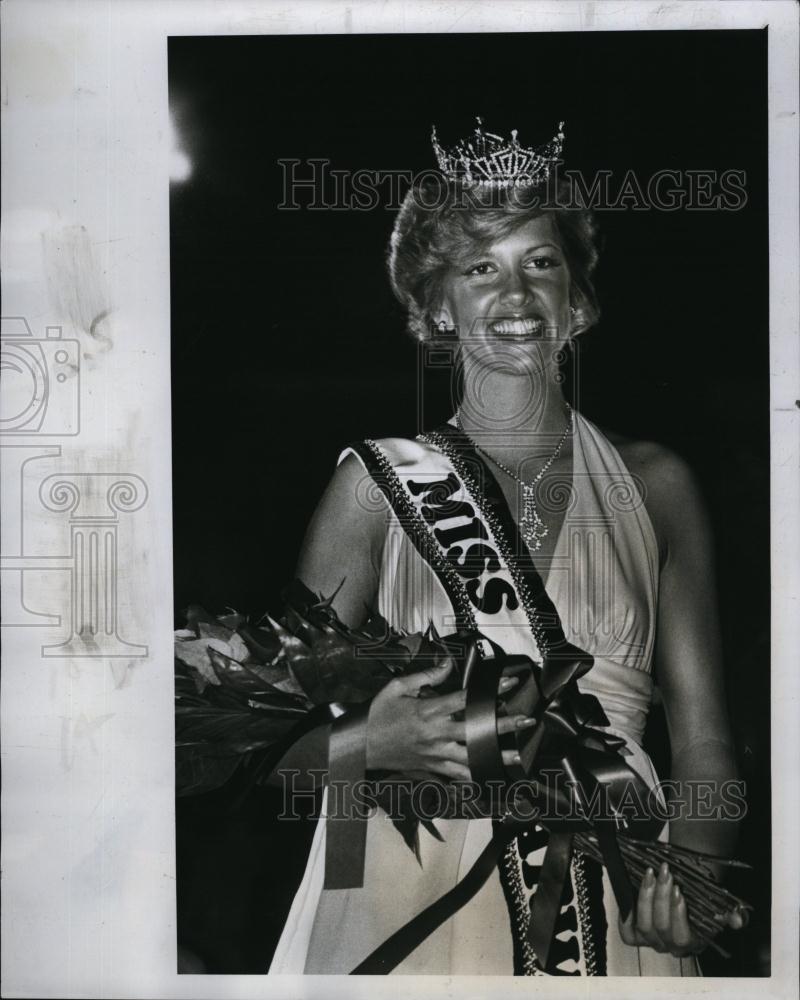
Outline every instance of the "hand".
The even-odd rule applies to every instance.
[[[392,679],[374,698],[369,709],[366,740],[367,768],[407,772],[421,771],[438,773],[452,779],[469,780],[471,776],[465,743],[465,721],[455,721],[451,716],[465,708],[467,692],[463,689],[449,694],[420,697],[420,688],[441,684],[453,667],[453,658],[448,657],[437,667]],[[498,718],[497,730],[500,735],[517,729],[535,725],[535,720],[520,715]],[[506,677],[500,681],[499,693],[505,693],[519,681],[517,677]],[[506,766],[519,761],[515,750],[503,750],[502,755]]]
[[[659,952],[667,952],[677,957],[700,953],[707,944],[707,940],[698,936],[691,928],[688,920],[687,903],[678,885],[674,882],[667,863],[663,861],[657,878],[652,868],[648,868],[640,886],[636,905],[626,921],[619,920],[620,933],[626,944],[648,946]],[[739,929],[745,924],[741,913],[734,912],[719,920],[719,930],[729,927]]]

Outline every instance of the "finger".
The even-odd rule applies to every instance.
[[[639,890],[636,907],[635,928],[645,937],[652,929],[652,908],[655,885],[655,878],[653,869],[648,867],[642,880]]]
[[[640,886],[636,908],[636,927],[641,939],[640,943],[643,943],[658,950],[663,950],[663,944],[653,926],[653,909],[656,886],[656,879],[652,868],[648,868]]]
[[[625,921],[623,921],[621,915],[618,915],[618,924],[620,935],[625,943],[632,946],[641,943],[641,938],[634,925],[635,911],[632,910]]]
[[[533,718],[522,715],[509,716],[499,717],[497,721],[497,732],[501,735],[523,729],[529,728],[535,725],[537,720]]]
[[[657,935],[666,947],[671,946],[671,900],[673,885],[672,875],[666,862],[662,862],[656,884],[653,902],[653,927]]]
[[[443,715],[448,716],[456,712],[464,709],[466,702],[466,690],[462,689],[461,690],[442,695],[438,695],[425,700],[420,709],[423,714],[427,716]]]
[[[426,724],[435,726],[435,731],[440,738],[449,742],[454,742],[465,743],[466,739],[466,723],[463,721],[456,721],[449,718],[434,717],[428,719]]]
[[[519,683],[519,676],[509,676],[501,678],[498,687],[498,694],[504,694]]]
[[[427,754],[430,759],[437,761],[448,760],[468,767],[468,759],[467,750],[465,746],[454,741],[441,741],[431,747]]]
[[[672,942],[679,949],[687,949],[692,945],[694,937],[688,919],[688,912],[685,899],[679,887],[676,883],[671,890],[671,914]]]
[[[466,722],[449,719],[437,721],[435,729],[436,736],[440,739],[466,744]],[[502,720],[508,724],[501,728],[498,722],[498,733],[502,734],[514,731],[535,723],[535,719],[530,722],[522,717],[518,719]],[[513,763],[520,763],[519,755],[515,748],[502,752],[503,760],[506,765]],[[428,717],[428,724],[434,721],[437,717]]]
[[[472,778],[469,767],[451,760],[441,760],[430,763],[430,769],[435,772],[443,775],[453,780],[459,781],[470,782]]]
[[[726,922],[730,928],[738,930],[744,927],[748,921],[747,910],[737,908],[726,915]]]

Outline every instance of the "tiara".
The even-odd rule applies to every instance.
[[[517,129],[511,130],[511,141],[482,129],[482,118],[476,117],[477,125],[470,139],[462,139],[447,151],[438,143],[435,124],[432,128],[431,140],[440,170],[449,181],[458,181],[466,187],[521,187],[538,186],[549,178],[551,168],[560,158],[564,140],[564,122],[560,122],[557,134],[550,141],[535,149],[525,148],[517,141]]]

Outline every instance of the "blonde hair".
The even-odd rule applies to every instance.
[[[570,272],[571,283],[570,304],[581,313],[581,332],[598,322],[600,311],[592,279],[599,255],[597,228],[593,212],[580,204],[567,207],[568,199],[564,182],[551,190],[552,200],[542,196],[542,191],[533,188],[471,189],[467,194],[461,186],[428,175],[427,179],[413,186],[407,194],[396,218],[387,253],[387,266],[392,289],[397,299],[407,310],[407,330],[417,341],[430,338],[433,311],[440,303],[444,278],[450,268],[464,261],[478,248],[484,248],[503,238],[525,223],[544,214],[550,214]]]

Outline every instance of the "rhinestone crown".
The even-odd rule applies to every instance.
[[[435,124],[432,128],[431,140],[440,170],[449,181],[458,181],[467,187],[535,187],[545,182],[549,177],[552,166],[560,159],[564,140],[564,122],[560,122],[557,134],[548,142],[534,149],[524,147],[517,141],[517,129],[512,130],[510,141],[498,135],[484,131],[482,119],[476,116],[477,126],[469,139],[461,139],[449,150],[444,149],[438,142]]]

